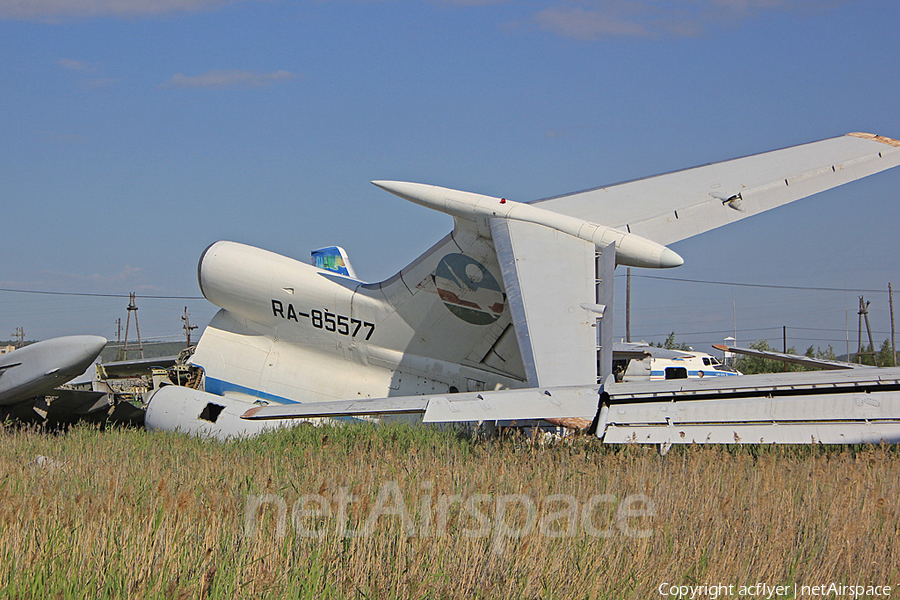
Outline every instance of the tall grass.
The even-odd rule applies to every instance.
[[[894,447],[677,447],[661,458],[652,447],[606,447],[586,438],[545,445],[525,437],[483,441],[454,431],[399,424],[380,427],[361,425],[284,430],[249,441],[223,443],[143,430],[76,427],[60,435],[15,428],[0,429],[0,587],[7,598],[133,597],[138,598],[657,598],[659,584],[825,584],[900,585],[900,455]],[[595,536],[579,520],[570,532],[561,496],[576,500],[580,509],[594,497],[590,526],[610,532],[606,537]],[[328,516],[295,516],[294,504],[306,495],[325,499],[333,511]],[[347,535],[362,530],[378,505],[395,510],[402,501],[410,520],[389,514],[376,519],[366,535]],[[513,494],[519,501],[508,504],[502,526],[524,535],[499,535],[498,501]],[[527,528],[529,499],[549,526]],[[438,524],[440,497],[463,499],[450,504]],[[337,497],[356,495],[340,519]],[[474,497],[489,527],[465,507]],[[263,499],[249,524],[247,506]],[[278,502],[287,508],[286,521],[279,523]],[[645,496],[623,513],[628,497]],[[302,537],[304,531],[321,532],[321,537]],[[61,463],[37,462],[40,455]]]

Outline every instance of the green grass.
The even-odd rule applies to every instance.
[[[523,435],[485,441],[458,431],[400,424],[379,427],[363,424],[281,430],[252,440],[225,443],[134,429],[77,427],[55,434],[6,426],[0,432],[0,598],[284,598],[654,598],[659,584],[788,584],[851,583],[892,586],[900,583],[900,455],[895,447],[675,447],[664,457],[643,446],[605,447],[587,437],[546,444]],[[332,514],[293,519],[295,503],[305,496],[319,497]],[[277,502],[264,503],[255,513],[256,527],[245,531],[247,502],[263,496],[282,500],[287,515],[280,530]],[[407,523],[397,514],[381,514],[363,536],[347,536],[344,532],[364,530],[380,500],[382,509],[406,508]],[[622,509],[648,510],[647,502],[625,505],[640,493],[653,504],[653,515],[629,516]],[[590,534],[580,512],[593,500],[590,526],[611,533],[606,538]],[[38,454],[61,462],[62,466],[37,466]],[[571,505],[578,511],[572,535],[566,534]],[[340,494],[356,496],[339,515]],[[533,504],[534,526],[529,528],[528,502]],[[303,531],[321,531],[321,537],[303,537]],[[625,535],[647,530],[648,538]]]

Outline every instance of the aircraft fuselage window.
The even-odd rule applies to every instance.
[[[665,379],[684,379],[688,378],[687,369],[684,367],[669,367],[665,369]]]

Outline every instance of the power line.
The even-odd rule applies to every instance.
[[[735,330],[731,329],[716,331],[685,332],[683,333],[676,331],[675,333],[680,336],[689,335],[707,335],[729,333],[742,333],[774,330],[781,331],[782,327],[763,327],[740,329]],[[651,334],[654,335],[668,335],[671,331],[671,329],[668,333],[662,334]],[[839,330],[842,332],[845,330]]]
[[[25,290],[5,288],[0,288],[0,292],[31,294],[48,295],[71,296],[93,297],[112,298],[129,298],[131,294],[110,294],[51,291]],[[136,295],[135,298],[150,299],[196,300],[203,300],[203,296],[173,296],[151,295]]]
[[[788,325],[789,330],[793,329],[800,330],[812,331],[825,332],[832,332],[845,333],[846,329],[817,328],[801,327]],[[887,334],[891,332],[879,331],[875,331],[874,333]]]
[[[762,327],[758,328],[740,329],[736,331],[731,329],[718,331],[683,332],[675,331],[678,337],[704,335],[730,334],[737,333],[758,333],[768,331],[781,331],[783,327]],[[804,328],[787,326],[788,331],[795,330],[812,331],[825,333],[830,332],[843,334],[847,332],[842,329],[826,329]],[[663,333],[636,334],[644,337],[661,336],[669,335],[673,331],[670,329]],[[874,334],[883,335],[889,335],[891,332],[879,331],[873,331]]]
[[[696,283],[714,285],[776,289],[796,290],[830,292],[842,292],[855,293],[859,292],[870,293],[887,293],[887,290],[834,288],[784,285],[745,283],[702,280],[682,278],[666,277],[651,275],[632,275],[635,277],[668,281]]]

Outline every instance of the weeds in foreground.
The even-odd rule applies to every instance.
[[[225,443],[134,429],[76,427],[52,435],[24,428],[0,428],[0,587],[3,597],[277,598],[657,598],[660,584],[812,584],[836,582],[886,586],[900,583],[900,455],[895,447],[675,447],[664,457],[642,446],[605,447],[586,437],[545,444],[537,438],[511,436],[497,440],[477,439],[458,430],[399,424],[381,426],[352,424],[277,431],[253,440]]]

